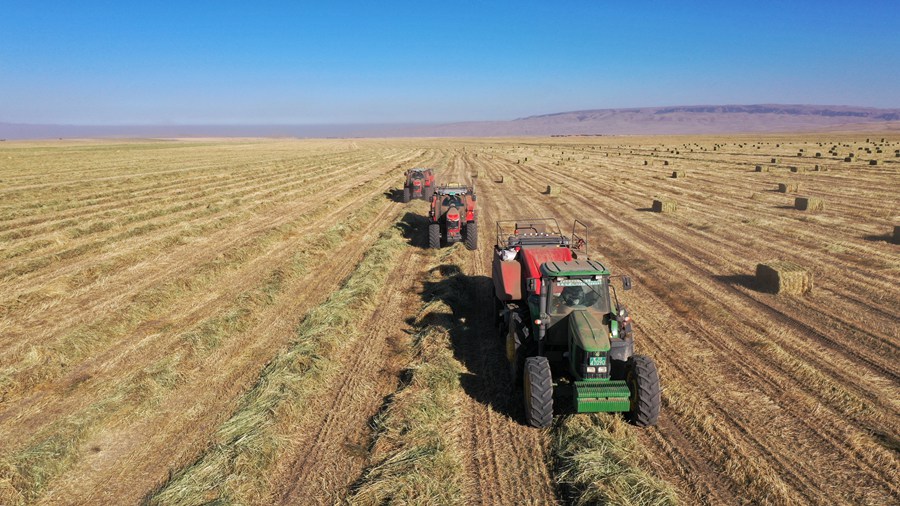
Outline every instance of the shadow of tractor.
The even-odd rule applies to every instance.
[[[431,269],[429,278],[437,281],[425,280],[422,299],[427,302],[438,300],[447,305],[452,311],[452,315],[434,315],[419,322],[420,326],[431,324],[445,327],[449,334],[454,356],[467,370],[460,375],[460,385],[468,396],[498,412],[521,422],[525,418],[519,393],[513,387],[509,376],[503,343],[494,326],[492,291],[492,279],[486,276],[469,276],[463,273],[457,265],[445,264]]]
[[[427,217],[411,212],[406,212],[398,223],[398,227],[401,231],[402,236],[406,239],[409,245],[421,249],[428,249],[428,227],[429,221]]]

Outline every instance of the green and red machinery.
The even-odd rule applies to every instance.
[[[464,241],[468,250],[476,250],[478,238],[476,215],[476,196],[473,187],[452,183],[437,187],[432,195],[429,216],[429,248],[439,248],[443,244],[451,244],[455,242]]]
[[[660,386],[656,365],[650,357],[634,354],[634,336],[631,319],[626,308],[620,304],[611,280],[613,276],[603,264],[587,257],[587,226],[576,219],[571,236],[563,236],[556,219],[538,219],[497,222],[497,241],[492,269],[498,330],[505,341],[507,358],[514,383],[523,385],[526,419],[531,426],[546,427],[552,422],[554,403],[566,405],[568,400],[576,412],[623,412],[630,422],[638,426],[656,425],[660,406]],[[631,288],[631,278],[620,276],[624,291]]]
[[[420,199],[430,201],[434,190],[435,178],[432,168],[414,168],[406,171],[403,192],[403,203],[407,203],[412,199]]]

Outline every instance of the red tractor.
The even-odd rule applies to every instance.
[[[432,169],[422,168],[414,168],[406,171],[405,175],[406,179],[404,185],[402,202],[406,203],[415,198],[430,201],[434,192],[435,182],[434,174]]]
[[[473,250],[477,249],[476,196],[472,187],[451,183],[451,184],[439,187],[435,190],[431,200],[431,208],[429,214],[429,248],[440,248],[443,239],[444,245],[465,240],[466,249]]]

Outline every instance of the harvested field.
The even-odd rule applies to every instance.
[[[0,504],[397,503],[425,501],[459,504],[634,502],[638,504],[892,504],[900,502],[900,256],[895,243],[900,138],[831,133],[801,136],[340,140],[221,140],[5,142],[0,155]],[[635,319],[636,351],[655,357],[663,386],[659,426],[639,430],[610,415],[560,415],[549,430],[526,428],[519,396],[512,390],[493,322],[490,267],[494,220],[554,216],[568,228],[576,217],[589,224],[592,256],[634,279],[635,289],[621,294]],[[425,202],[400,203],[395,194],[406,168],[435,167],[438,182],[468,181],[477,173],[481,250],[468,252],[462,244],[434,251],[425,248]],[[816,289],[802,296],[778,296],[756,285],[755,267],[774,258],[808,268]],[[803,173],[803,190],[829,203],[816,213],[798,213],[786,195],[773,190],[791,169],[773,164],[787,157]],[[659,215],[645,211],[658,194],[678,202],[678,212]],[[672,177],[671,165],[645,162],[661,152],[676,167],[690,167],[690,178]],[[870,147],[877,165],[847,155]],[[809,170],[816,164],[832,164],[828,172]]]

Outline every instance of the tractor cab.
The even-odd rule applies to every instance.
[[[569,262],[549,262],[541,265],[542,289],[539,299],[539,305],[546,318],[542,318],[542,324],[545,328],[544,350],[546,355],[568,365],[568,373],[578,380],[589,379],[609,378],[611,372],[609,363],[613,342],[628,346],[620,337],[618,325],[610,294],[609,273],[603,265],[598,262],[589,260],[576,260]]]

